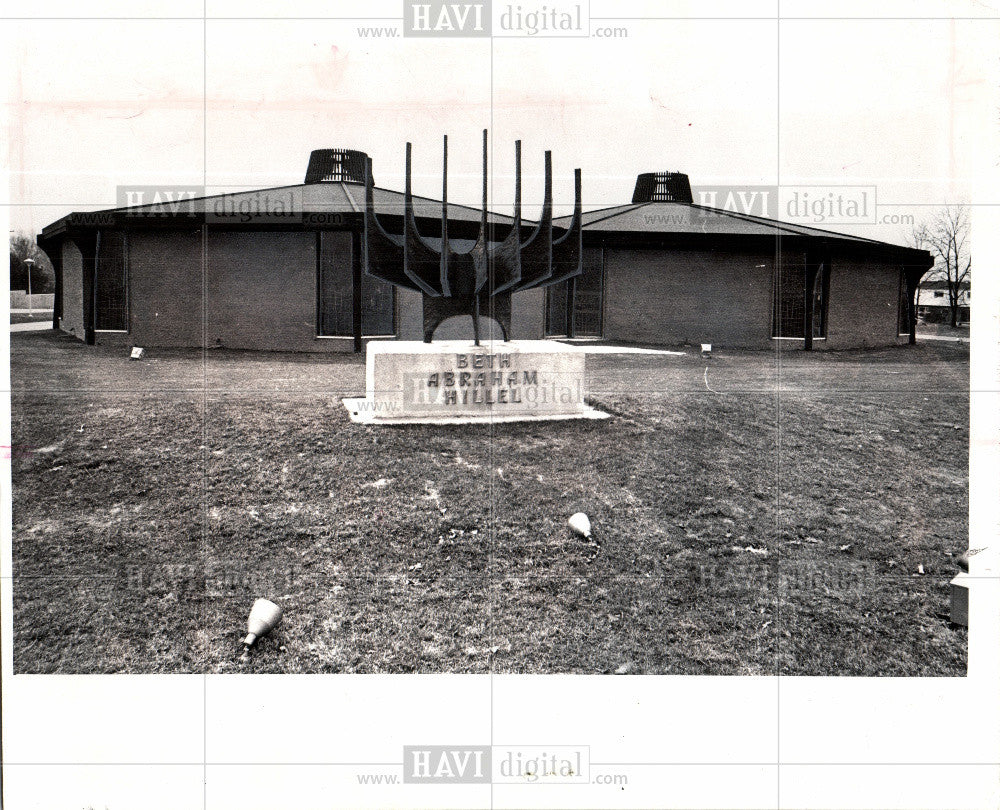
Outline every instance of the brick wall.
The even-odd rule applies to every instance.
[[[816,349],[836,349],[884,346],[907,342],[907,336],[898,337],[899,266],[879,260],[840,257],[833,255],[831,262],[830,289],[828,307],[827,340],[814,343]]]
[[[771,348],[773,256],[768,254],[610,249],[606,251],[605,339],[657,344],[710,343],[723,347]],[[907,342],[897,335],[899,267],[881,260],[836,256],[832,257],[827,322],[827,339],[814,341],[814,350],[877,347]]]
[[[200,229],[129,234],[130,334],[121,338],[132,345],[152,346],[223,347],[286,351],[354,351],[352,338],[319,339],[316,335],[316,245],[314,233],[209,231],[203,296],[202,260],[203,240]],[[774,348],[770,335],[773,255],[700,251],[610,248],[605,251],[604,336],[607,340],[666,345],[712,343],[721,347]],[[828,308],[828,340],[815,342],[816,350],[891,345],[906,340],[896,335],[899,268],[882,261],[833,257]],[[63,329],[83,338],[82,257],[72,240],[63,244]],[[512,300],[512,338],[542,339],[544,326],[544,289],[515,293]],[[401,339],[422,340],[422,302],[420,294],[397,291],[398,334]],[[452,325],[445,325],[438,337],[449,336]]]
[[[414,291],[397,288],[396,304],[397,308],[397,334],[400,340],[412,340],[421,341],[423,337],[423,325],[422,294]]]
[[[534,288],[529,290],[515,293],[512,298],[511,323],[511,339],[544,339],[544,320],[545,292],[544,288]]]
[[[129,255],[129,302],[131,342],[138,346],[193,347],[202,345],[203,298],[202,293],[202,236],[200,230],[130,233],[128,241]]]
[[[294,351],[354,351],[352,338],[318,338],[316,334],[316,235],[310,232],[246,232],[209,230],[205,246],[205,273],[202,279],[203,238],[200,231],[132,233],[129,242],[131,344],[146,346],[226,347],[259,350]]]
[[[709,343],[730,347],[770,348],[772,277],[773,255],[675,250],[626,250],[609,248],[605,252],[604,337],[609,340],[668,345]]]
[[[74,335],[82,340],[84,336],[83,301],[83,265],[82,255],[76,244],[71,239],[62,239],[62,269],[63,275],[62,298],[62,315],[60,319],[60,329]]]
[[[263,233],[209,231],[207,251],[206,309],[206,345],[260,350],[311,351],[340,344],[339,341],[316,341],[316,239],[313,233],[277,232]]]

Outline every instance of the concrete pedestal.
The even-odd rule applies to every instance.
[[[365,423],[405,424],[411,423],[454,424],[608,417],[585,404],[585,351],[577,347],[550,341],[528,341],[494,342],[476,347],[473,341],[458,340],[427,343],[412,341],[377,341],[366,344],[366,397],[343,400],[353,421]]]
[[[969,605],[969,585],[970,577],[968,573],[962,572],[953,579],[950,584],[950,618],[952,623],[968,627]]]

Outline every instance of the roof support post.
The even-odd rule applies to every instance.
[[[903,270],[906,289],[906,305],[908,328],[908,345],[916,345],[916,298],[920,281],[929,268],[917,266],[905,266]]]
[[[53,261],[54,273],[54,299],[52,329],[59,330],[62,313],[62,305],[64,293],[63,287],[62,257],[60,252],[57,261]]]
[[[362,275],[363,271],[361,257],[361,235],[355,228],[352,232],[352,301],[353,349],[355,353],[360,353],[362,349],[362,333],[363,329],[362,316],[363,297],[362,292]]]
[[[576,299],[576,286],[577,278],[574,277],[567,280],[567,305],[568,309],[567,316],[567,337],[570,339],[576,339],[576,333],[575,305]]]

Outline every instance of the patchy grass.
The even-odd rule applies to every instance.
[[[27,312],[10,313],[10,324],[32,323],[44,321],[52,322],[53,316],[52,311],[43,311],[37,310],[29,315]]]
[[[963,675],[968,636],[947,621],[947,583],[957,570],[950,557],[967,547],[968,347],[942,344],[852,353],[720,353],[707,363],[692,351],[685,356],[601,355],[588,360],[591,396],[612,420],[452,427],[373,427],[350,424],[339,399],[364,390],[361,358],[154,350],[144,362],[129,362],[121,349],[90,347],[51,333],[12,334],[14,531],[14,659],[17,672],[559,672],[756,674]],[[241,664],[237,660],[247,611],[256,596],[271,597],[285,609],[284,623]],[[596,544],[569,534],[565,518],[579,509],[591,515]]]
[[[970,338],[970,326],[968,323],[960,325],[956,327],[951,327],[950,323],[922,323],[918,322],[916,330],[917,337],[924,336],[942,336],[960,338]]]

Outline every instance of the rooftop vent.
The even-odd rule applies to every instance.
[[[693,198],[688,176],[682,173],[670,172],[640,173],[637,178],[632,203],[659,202],[672,202],[693,203]]]
[[[347,149],[322,149],[312,151],[310,157],[304,182],[308,184],[324,182],[345,182],[363,184],[365,180],[365,168],[368,157],[366,153],[360,151]]]

